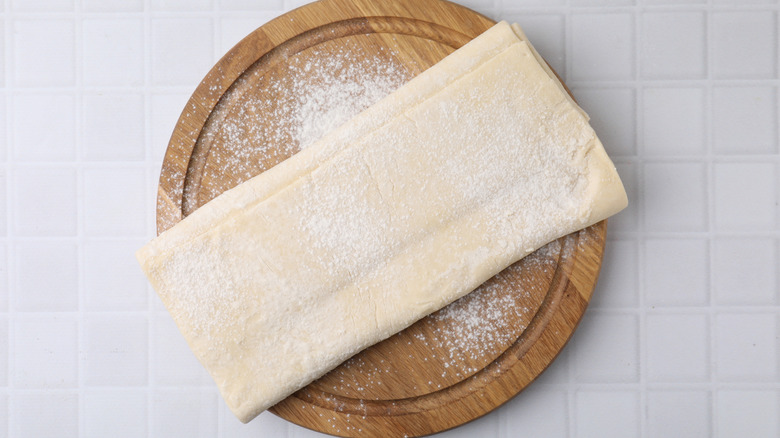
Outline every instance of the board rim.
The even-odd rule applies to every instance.
[[[363,420],[349,417],[362,412],[334,409],[302,389],[269,410],[291,422],[316,431],[334,435],[331,421],[325,422],[320,415],[301,415],[302,407],[308,406],[310,411],[324,410],[343,423],[353,425],[379,418],[385,421],[390,417],[401,435],[416,436],[439,432],[464,424],[490,412],[519,393],[541,374],[555,359],[571,336],[585,311],[596,283],[603,255],[607,225],[605,220],[593,226],[561,238],[564,245],[574,245],[575,255],[569,258],[567,264],[556,264],[555,278],[559,278],[554,296],[548,292],[542,305],[548,310],[544,316],[541,309],[531,320],[542,327],[534,331],[538,337],[544,336],[548,328],[562,312],[569,312],[568,324],[563,324],[564,336],[553,352],[546,355],[546,362],[530,376],[515,377],[509,391],[500,391],[501,396],[485,400],[479,408],[453,422],[445,424],[429,421],[443,408],[427,409],[426,396],[412,397],[409,403],[416,404],[417,409],[400,409],[390,412],[386,406],[374,406],[370,403],[361,402]],[[157,204],[157,224],[158,234],[171,225],[162,223],[163,217],[174,223],[186,216],[185,182],[193,165],[193,157],[200,133],[221,98],[244,71],[276,48],[307,31],[314,31],[324,25],[312,26],[308,24],[309,11],[329,6],[337,0],[324,0],[302,6],[272,20],[251,33],[230,50],[211,70],[196,89],[179,118],[171,138],[162,166]],[[485,399],[487,387],[493,382],[507,382],[498,378],[486,379],[485,374],[504,376],[517,368],[486,370],[499,359],[458,384],[477,381],[485,385],[470,388],[463,396],[450,404],[462,403],[475,397]],[[595,239],[595,254],[580,254],[598,261],[594,272],[588,272],[592,281],[571,281],[571,276],[578,268],[577,244],[581,239]],[[462,6],[442,0],[399,0],[397,4],[413,1],[418,6],[422,4],[470,15],[487,26],[495,21]],[[347,0],[356,6],[356,10],[342,11],[343,21],[363,18],[384,17],[423,20],[412,17],[394,17],[387,15],[350,15],[374,8],[380,3],[369,0]],[[297,29],[292,29],[285,41],[274,41],[264,30],[275,26],[282,28],[292,22],[296,23]],[[355,427],[347,427],[336,435],[354,436]],[[182,175],[181,188],[169,186],[177,181],[170,175]],[[520,363],[534,346],[533,341],[515,363]],[[470,39],[481,33],[483,29],[466,36]],[[520,337],[531,331],[530,325]],[[177,191],[183,195],[177,199]],[[516,342],[500,358],[515,346]]]

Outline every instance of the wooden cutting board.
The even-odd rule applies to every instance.
[[[357,110],[421,72],[493,25],[491,20],[459,5],[438,0],[323,0],[292,11],[260,27],[231,49],[206,76],[187,104],[175,128],[162,166],[157,207],[158,234],[224,191],[268,169],[297,152],[308,128],[321,128],[337,119],[315,119],[319,115]],[[418,436],[450,429],[488,413],[520,392],[552,362],[572,334],[587,305],[598,277],[605,240],[606,221],[555,241],[500,273],[471,294],[358,355],[271,409],[275,414],[305,427],[340,436]],[[328,102],[330,89],[349,94]]]

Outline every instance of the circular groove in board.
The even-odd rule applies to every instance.
[[[420,436],[452,428],[488,413],[520,392],[553,361],[573,332],[586,307],[598,277],[605,241],[605,221],[555,241],[511,266],[462,299],[421,320],[400,333],[364,351],[270,409],[277,415],[308,428],[339,436]],[[294,76],[290,66],[315,65],[346,51],[352,62],[364,58],[395,66],[403,82],[425,70],[494,24],[491,20],[458,5],[438,0],[323,0],[289,12],[260,27],[234,47],[209,72],[187,104],[175,128],[162,166],[157,206],[158,233],[171,227],[191,212],[228,189],[268,169],[295,153],[299,146],[279,108],[290,102],[294,81],[307,81],[307,77]],[[246,119],[265,128],[249,136],[246,129],[228,133],[224,127]],[[262,108],[247,116],[247,108],[257,101],[273,102],[277,109]]]

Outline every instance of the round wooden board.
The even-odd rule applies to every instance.
[[[587,306],[599,273],[607,229],[605,221],[557,240],[510,267],[467,296],[388,339],[360,353],[336,369],[271,408],[274,413],[301,426],[338,436],[420,436],[453,428],[488,413],[520,392],[553,361],[573,332]],[[358,65],[358,74],[372,78],[392,72],[399,84],[420,73],[494,24],[492,20],[463,7],[440,0],[321,0],[285,14],[260,27],[228,52],[205,77],[187,104],[175,128],[162,166],[157,205],[158,234],[171,227],[191,212],[228,189],[274,166],[298,151],[298,141],[288,106],[301,102],[329,68],[330,76],[352,81],[350,62]]]

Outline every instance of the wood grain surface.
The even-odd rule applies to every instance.
[[[510,267],[467,296],[383,342],[366,349],[336,369],[273,407],[272,412],[304,427],[339,436],[420,436],[453,428],[490,412],[529,385],[557,356],[573,332],[588,304],[598,276],[605,242],[605,221],[555,241]],[[414,77],[494,24],[490,19],[458,5],[438,0],[323,0],[289,12],[260,27],[232,49],[210,71],[189,100],[175,128],[163,162],[157,201],[157,226],[159,234],[224,191],[268,169],[295,153],[299,148],[284,116],[292,85],[302,80],[300,73],[293,79],[291,66],[314,65],[338,53],[367,56],[402,68],[406,79]],[[270,102],[259,108],[252,102]]]

